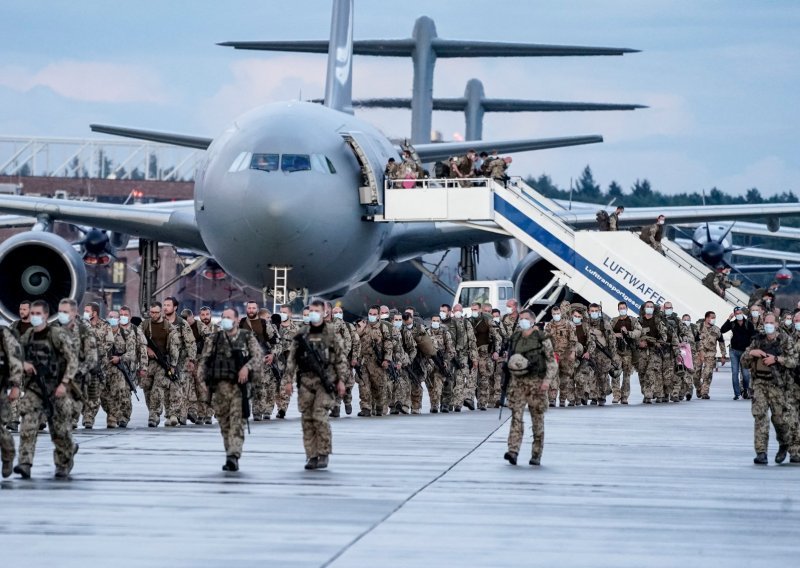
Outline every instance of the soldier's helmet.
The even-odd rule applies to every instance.
[[[527,359],[523,356],[519,354],[513,354],[509,360],[508,365],[509,370],[512,374],[519,375],[523,375],[525,374],[529,364]]]

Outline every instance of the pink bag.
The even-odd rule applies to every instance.
[[[681,353],[678,357],[678,362],[683,364],[688,370],[693,371],[693,361],[691,348],[688,343],[680,343],[680,351]]]
[[[403,183],[402,181],[402,186],[407,189],[415,187],[416,183],[416,176],[412,173],[410,173],[405,176]]]

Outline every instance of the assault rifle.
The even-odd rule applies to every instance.
[[[164,371],[167,378],[173,382],[178,380],[177,372],[173,366],[169,364],[165,355],[158,347],[150,336],[146,336],[147,345],[153,352],[157,363]]]
[[[30,362],[36,371],[33,375],[33,379],[37,387],[40,391],[41,396],[44,406],[44,411],[48,424],[52,420],[54,413],[53,398],[53,393],[48,392],[46,386],[46,378],[52,378],[54,374],[50,366],[47,361],[35,356]]]
[[[300,333],[295,336],[295,340],[301,349],[300,353],[304,360],[305,365],[307,365],[313,373],[319,377],[326,391],[330,394],[334,394],[334,385],[329,377],[324,363],[321,358],[319,353],[313,349],[309,343],[305,334]],[[298,377],[298,390],[300,386],[299,383],[299,374]]]
[[[504,361],[502,364],[502,377],[500,398],[499,405],[500,407],[498,420],[502,420],[502,412],[506,402],[508,390],[510,384],[511,378],[511,373],[508,367],[508,362]]]
[[[122,358],[121,354],[116,352],[116,350],[113,346],[109,351],[109,360],[114,357],[119,357],[119,362],[114,365],[121,373],[131,393],[133,393],[137,401],[140,400],[137,393],[136,385],[134,381],[134,376],[129,366]]]
[[[248,435],[250,431],[249,419],[251,415],[250,396],[250,385],[249,381],[243,384],[238,382],[238,373],[247,363],[242,349],[234,349],[227,332],[221,331],[228,343],[233,357],[237,373],[236,380],[240,391],[242,402],[242,415],[247,424]]]
[[[444,359],[443,353],[438,349],[436,353],[432,358],[435,365],[440,372],[445,378],[447,382],[453,382],[453,376],[451,372],[447,366]]]
[[[407,372],[409,377],[411,381],[414,385],[419,386],[423,383],[424,372],[418,355],[407,368]]]
[[[390,361],[386,369],[388,373],[391,380],[395,382],[399,381],[400,377],[398,372],[392,361]],[[373,348],[376,358],[381,363],[384,359],[383,353],[378,345],[377,341],[373,341],[372,344]]]

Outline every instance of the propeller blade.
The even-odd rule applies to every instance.
[[[728,235],[729,234],[736,223],[736,221],[733,221],[729,226],[722,236],[719,238],[718,242],[721,244],[723,241]]]
[[[706,222],[705,225],[707,237],[707,242],[713,242],[710,231],[710,227],[708,222]]]

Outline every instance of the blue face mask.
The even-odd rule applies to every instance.
[[[222,330],[227,331],[231,331],[233,328],[234,324],[233,320],[232,320],[228,318],[223,318],[220,322],[220,326]]]
[[[559,314],[553,314],[552,319],[554,320],[552,321],[559,322],[561,319],[561,315]]]
[[[800,331],[800,322],[794,322],[794,329],[798,331]]]
[[[519,325],[520,329],[525,330],[526,330],[530,329],[532,325],[530,320],[524,319],[520,319],[519,321]]]
[[[33,327],[37,327],[41,326],[44,322],[44,320],[43,316],[36,315],[32,315],[30,318],[30,322]]]
[[[775,331],[775,325],[770,323],[765,323],[764,326],[764,330],[766,334],[773,334]]]
[[[321,322],[322,320],[322,314],[319,312],[310,312],[308,318],[309,316],[309,322],[313,324],[317,324]]]
[[[645,310],[645,314],[648,315],[653,315],[654,311],[654,308],[650,307],[646,307]]]
[[[108,322],[111,327],[117,327],[119,324],[119,319],[117,318],[108,318]]]
[[[595,320],[600,318],[600,312],[590,312],[590,318]]]
[[[376,323],[378,320],[378,316],[374,315],[368,315],[368,319],[369,323]]]
[[[574,325],[581,325],[582,321],[582,318],[578,317],[573,317],[572,320]]]
[[[431,328],[435,330],[440,328],[440,322],[436,321],[432,322],[431,323]]]
[[[402,321],[393,321],[393,327],[398,330],[402,328]]]
[[[673,313],[673,309],[671,308],[665,308],[665,310],[664,311],[666,316],[671,316]]]

